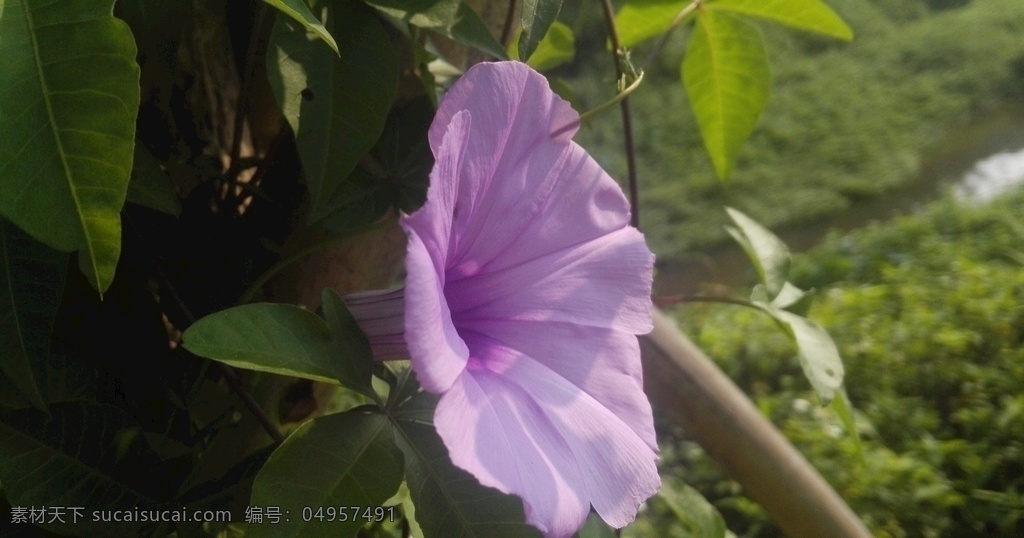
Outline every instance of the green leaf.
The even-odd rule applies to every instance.
[[[81,516],[75,523],[71,523],[69,509],[64,525],[43,525],[50,530],[84,537],[137,535],[145,523],[92,521],[91,510],[145,510],[154,506],[154,501],[125,480],[140,478],[131,474],[130,453],[125,447],[132,424],[119,408],[109,406],[58,404],[50,407],[52,421],[36,410],[0,413],[0,481],[3,485],[3,493],[12,506],[82,507]]]
[[[390,210],[397,209],[408,214],[422,206],[426,199],[426,192],[434,159],[428,140],[428,131],[436,111],[429,97],[424,95],[407,101],[392,108],[377,144],[362,160],[346,181],[345,189],[337,200],[338,205],[323,221],[324,227],[334,233],[341,234],[377,221]]]
[[[844,366],[835,344],[827,331],[815,322],[787,311],[778,309],[767,305],[759,305],[784,327],[796,345],[801,366],[805,376],[810,382],[824,405],[831,402],[842,385],[844,374]]]
[[[610,526],[598,515],[592,512],[588,517],[582,529],[577,534],[577,538],[617,538],[617,530]]]
[[[55,316],[61,300],[67,268],[68,256],[53,250],[34,240],[15,226],[0,218],[0,313],[0,368],[29,403],[39,409],[46,409],[36,372],[44,366],[49,356],[51,333]]]
[[[783,284],[782,288],[773,300],[769,300],[772,306],[781,309],[786,310],[795,314],[806,317],[814,295],[813,291],[804,291],[787,281]]]
[[[575,53],[575,37],[570,27],[559,21],[555,21],[548,32],[538,45],[534,53],[526,63],[538,71],[544,71],[552,69],[573,60]],[[519,52],[519,37],[511,41],[509,48],[509,57],[516,59],[521,59]]]
[[[861,464],[866,463],[863,447],[854,418],[853,411],[853,407],[849,400],[846,390],[841,388],[836,396],[829,405],[839,416],[843,424],[849,438],[853,441],[857,458]]]
[[[253,484],[256,476],[276,447],[267,446],[248,455],[241,461],[233,465],[219,476],[207,482],[194,486],[187,484],[189,487],[179,494],[177,500],[190,510],[230,510],[236,518],[241,518],[249,504]],[[202,527],[202,523],[197,522],[187,527],[193,528]],[[204,452],[203,459],[210,456]]]
[[[725,522],[721,515],[713,505],[705,499],[701,493],[687,485],[682,481],[673,477],[663,477],[663,484],[658,496],[669,508],[679,521],[690,532],[686,535],[695,538],[724,538],[726,534]]]
[[[339,46],[331,34],[321,22],[310,10],[304,0],[263,0],[268,4],[274,7],[300,24],[308,31],[314,34],[329,46],[335,53],[340,55]]]
[[[846,41],[853,40],[853,32],[845,22],[821,0],[709,0],[706,5],[708,9],[727,11],[762,18],[793,28],[822,34]]]
[[[345,413],[323,416],[304,423],[277,449],[257,476],[253,486],[251,504],[255,506],[279,506],[284,517],[276,524],[250,525],[246,537],[292,537],[354,536],[367,519],[361,519],[363,509],[378,508],[398,490],[403,478],[403,454],[395,445],[386,417],[379,414],[353,410]],[[385,509],[384,520],[390,519]]]
[[[137,143],[134,154],[134,162],[127,194],[127,201],[139,205],[176,217],[180,215],[181,209],[180,201],[167,174],[160,166],[159,161],[145,148]]]
[[[194,354],[241,368],[333,383],[337,383],[349,374],[343,364],[343,351],[340,342],[332,337],[331,331],[322,319],[312,312],[293,305],[264,303],[257,303],[232,308],[209,315],[199,320],[183,333],[183,346]]]
[[[334,208],[345,187],[345,180],[355,168],[358,162],[376,143],[384,127],[398,84],[398,62],[385,31],[372,12],[362,4],[343,1],[330,5],[326,16],[330,31],[340,39],[341,58],[307,39],[305,31],[289,21],[279,20],[275,25],[268,54],[268,73],[273,91],[284,114],[294,131],[310,197],[307,221],[312,222],[324,217]]]
[[[0,118],[0,187],[6,194],[0,197],[0,214],[35,238],[60,251],[79,251],[80,267],[94,288],[104,293],[113,279],[121,246],[121,226],[119,213],[123,205],[131,168],[136,115],[139,107],[139,69],[135,61],[136,47],[127,25],[111,15],[113,0],[77,0],[71,3],[36,0],[6,0],[0,3]]]
[[[407,481],[416,511],[416,519],[426,536],[459,536],[467,538],[511,538],[540,536],[540,531],[526,524],[521,499],[481,485],[472,475],[454,466],[448,455],[448,451],[432,425],[412,417],[422,417],[422,405],[426,400],[418,396],[410,399],[394,413],[394,437],[405,456]],[[403,409],[409,406],[415,408],[407,413]]]
[[[615,20],[620,43],[624,47],[632,47],[646,40],[664,33],[668,30],[674,20],[685,7],[690,4],[690,0],[628,0],[615,16]]]
[[[758,29],[749,23],[727,14],[709,10],[698,10],[696,29],[690,41],[682,67],[683,81],[703,139],[719,178],[726,179],[730,174],[735,158],[743,144],[752,132],[767,102],[770,88],[770,71],[762,38]]]
[[[764,285],[770,298],[775,298],[784,287],[789,270],[791,258],[788,248],[780,239],[756,221],[738,210],[726,207],[727,213],[740,229],[727,227],[727,231],[741,245],[757,271],[759,278]]]
[[[371,384],[374,365],[373,353],[367,339],[356,323],[340,296],[329,288],[324,288],[321,301],[325,319],[334,339],[338,344],[340,355],[334,358],[338,365],[339,379],[345,386],[368,396],[372,399],[378,398]]]
[[[562,5],[562,0],[524,0],[520,17],[522,32],[519,39],[519,45],[520,57],[525,61],[530,59],[539,44],[555,21]]]
[[[481,51],[501,60],[508,60],[505,50],[492,34],[479,15],[461,0],[369,0],[365,2],[385,14],[417,27],[434,31],[461,44]]]

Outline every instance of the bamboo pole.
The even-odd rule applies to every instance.
[[[645,379],[645,389],[652,401],[653,407],[686,430],[725,470],[727,474],[741,484],[746,494],[762,505],[780,528],[793,538],[868,538],[870,533],[854,513],[808,462],[757,409],[741,390],[698,348],[682,334],[671,318],[656,309],[653,332],[641,339]]]

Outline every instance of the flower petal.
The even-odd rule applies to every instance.
[[[653,450],[658,450],[654,428],[651,405],[643,391],[643,374],[641,366],[639,344],[635,335],[621,331],[577,325],[567,323],[495,320],[472,320],[460,325],[459,330],[468,341],[478,341],[484,337],[530,357],[581,390],[610,411],[624,424],[628,426]]]
[[[363,291],[345,295],[343,299],[357,324],[367,337],[372,350],[373,356],[377,360],[407,359],[409,354],[404,338],[405,328],[405,311],[404,288],[389,290],[381,290]]]
[[[430,392],[440,393],[448,389],[465,367],[469,354],[452,321],[449,306],[444,293],[445,277],[444,269],[455,205],[455,192],[459,183],[458,173],[467,145],[471,119],[467,111],[455,115],[449,125],[438,152],[427,195],[428,201],[414,216],[403,219],[402,225],[409,234],[406,259],[405,326],[405,338],[413,368],[421,385]]]
[[[447,252],[447,271],[453,275],[472,274],[499,257],[506,263],[527,259],[601,236],[628,224],[628,204],[615,182],[580,148],[569,140],[579,117],[568,104],[551,91],[545,78],[523,64],[508,62],[479,65],[467,72],[443,100],[431,130],[432,148],[438,156],[449,125],[460,114],[468,112],[473,115],[472,130],[461,165],[451,243]]]
[[[641,234],[632,228],[624,228],[598,239],[567,249],[542,256],[502,270],[490,270],[449,282],[445,285],[445,293],[456,324],[477,319],[553,321],[615,329],[641,335],[652,330],[650,297],[653,262],[653,256],[644,244]]]
[[[574,509],[578,500],[591,504],[606,522],[620,528],[634,519],[638,506],[657,491],[660,484],[654,450],[610,410],[571,383],[532,358],[482,337],[469,339],[473,355],[466,370],[441,399],[435,414],[435,424],[455,464],[474,474],[482,483],[523,497],[528,521],[550,536],[567,536],[579,529],[587,512]]]
[[[523,391],[500,376],[486,371],[471,373],[466,370],[440,399],[434,417],[435,426],[445,444],[454,463],[472,474],[483,484],[522,497],[527,522],[538,528],[547,536],[570,536],[582,526],[588,514],[590,503],[578,486],[582,479],[582,470],[556,429]]]

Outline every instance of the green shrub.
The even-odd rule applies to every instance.
[[[810,404],[813,396],[799,370],[793,349],[775,327],[756,312],[719,306],[692,306],[678,312],[685,329],[755,400],[759,406],[807,456],[878,536],[1021,536],[1024,529],[1024,311],[1022,194],[986,207],[966,207],[946,199],[919,216],[904,218],[843,236],[833,236],[810,254],[797,257],[795,284],[822,289],[810,316],[825,326],[834,337],[847,366],[847,385],[864,441],[865,462],[858,463],[853,442],[842,431],[839,420],[831,412]],[[709,471],[703,453],[683,450],[671,472],[680,472],[720,508],[734,531],[746,537],[773,534],[760,513],[743,507],[725,479]]]

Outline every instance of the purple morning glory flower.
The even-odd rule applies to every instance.
[[[347,302],[381,356],[395,356],[397,308],[404,302],[404,340],[415,374],[425,390],[441,395],[433,421],[455,464],[473,474],[483,484],[523,498],[527,521],[549,536],[570,536],[582,526],[592,506],[607,523],[620,528],[634,519],[639,505],[658,490],[657,449],[650,405],[643,391],[638,335],[651,331],[652,256],[640,232],[629,226],[629,206],[620,188],[581,147],[571,141],[580,120],[571,107],[551,91],[545,78],[520,62],[483,63],[469,70],[446,94],[429,132],[430,144],[436,159],[424,208],[400,220],[408,235],[405,294],[363,295]]]

